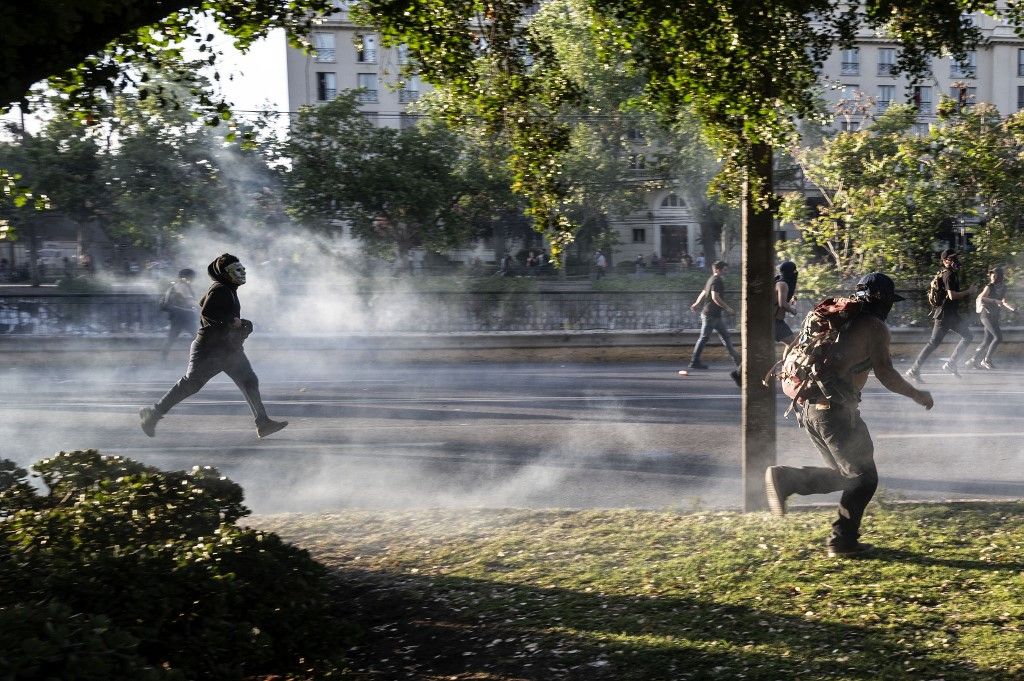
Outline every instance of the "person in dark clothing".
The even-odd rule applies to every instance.
[[[939,346],[948,332],[952,331],[961,337],[951,356],[943,365],[943,371],[959,377],[957,366],[959,358],[974,338],[966,320],[962,318],[959,312],[959,301],[974,295],[977,291],[977,286],[972,284],[968,289],[961,291],[959,276],[960,262],[958,254],[949,248],[941,253],[944,269],[939,273],[945,293],[942,304],[934,309],[932,315],[934,320],[931,338],[912,365],[904,374],[918,382],[923,382],[919,369],[927,359]]]
[[[776,277],[773,297],[774,319],[774,338],[776,342],[781,342],[788,346],[792,344],[797,336],[785,321],[786,314],[796,314],[797,310],[795,306],[798,275],[796,263],[789,261],[785,261],[779,265],[779,273]]]
[[[717,261],[712,266],[712,274],[707,281],[704,288],[690,308],[694,311],[703,303],[701,315],[701,331],[697,342],[694,347],[689,368],[694,369],[707,369],[708,365],[701,363],[701,354],[713,331],[717,333],[724,347],[737,366],[740,362],[740,356],[732,345],[727,327],[723,319],[723,312],[735,313],[724,299],[725,290],[723,276],[728,266],[724,261]]]
[[[191,334],[197,327],[195,296],[191,286],[196,274],[194,270],[186,268],[179,271],[177,280],[172,283],[163,295],[161,302],[161,308],[168,313],[170,325],[165,343],[162,349],[161,358],[165,361],[173,344],[181,333]]]
[[[154,436],[157,422],[177,404],[197,392],[212,378],[222,372],[226,373],[242,391],[255,419],[258,437],[265,437],[286,427],[288,421],[275,421],[269,418],[261,398],[258,380],[243,350],[243,342],[252,331],[252,322],[241,318],[237,288],[247,282],[245,269],[236,256],[225,253],[209,264],[208,272],[214,282],[200,301],[201,325],[191,346],[189,362],[184,376],[152,407],[143,407],[139,412],[142,430],[150,437]]]
[[[833,385],[846,387],[827,400],[818,389],[801,401],[802,422],[812,442],[824,459],[828,467],[807,467],[769,466],[764,475],[768,503],[773,515],[785,515],[787,497],[794,494],[807,495],[842,491],[838,515],[826,544],[830,556],[848,556],[863,553],[872,547],[859,541],[861,520],[865,509],[877,488],[878,477],[870,434],[859,412],[860,395],[871,370],[883,386],[892,392],[908,397],[927,409],[933,408],[932,394],[917,389],[903,378],[893,366],[890,354],[890,333],[885,321],[893,304],[903,299],[897,295],[892,280],[883,273],[876,272],[862,277],[854,295],[862,301],[862,310],[842,331],[829,356],[829,378]]]
[[[991,360],[996,348],[1002,342],[1002,335],[1000,325],[1000,315],[1002,307],[1012,312],[1017,309],[1006,301],[1006,287],[1003,267],[997,266],[988,270],[989,282],[982,290],[976,301],[976,311],[985,330],[982,342],[970,359],[964,365],[971,368],[980,368],[990,370],[994,368]]]

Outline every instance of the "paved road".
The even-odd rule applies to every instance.
[[[0,368],[0,455],[26,464],[60,450],[92,447],[172,469],[211,464],[245,487],[249,504],[258,512],[446,506],[713,508],[739,506],[739,394],[723,367],[685,378],[676,375],[677,365],[518,364],[321,366],[313,354],[301,366],[280,366],[269,356],[253,357],[271,414],[292,421],[288,429],[266,440],[258,440],[239,392],[222,376],[160,422],[156,439],[147,439],[137,426],[137,407],[154,401],[177,377],[181,367],[171,365],[95,370]],[[938,406],[930,412],[885,391],[871,379],[862,411],[874,435],[883,488],[892,496],[911,498],[1024,497],[1024,409],[1023,368],[966,374],[963,380],[925,372]],[[794,421],[781,421],[784,401],[780,399],[779,462],[794,465],[817,464],[818,456]],[[810,497],[822,503],[835,497]]]

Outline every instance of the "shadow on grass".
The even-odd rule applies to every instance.
[[[346,653],[358,679],[472,679],[503,680],[612,679],[617,680],[752,679],[760,680],[845,678],[958,679],[965,681],[1008,681],[1019,677],[925,648],[918,629],[876,627],[830,622],[742,606],[720,604],[684,596],[648,597],[605,595],[563,589],[528,587],[495,581],[439,576],[398,575],[345,569],[338,572],[346,603],[353,605],[352,617],[368,628],[362,642]]]
[[[1018,574],[1024,571],[1024,562],[1005,562],[950,558],[944,558],[902,549],[882,548],[875,546],[874,550],[858,557],[857,560],[871,560],[908,563],[924,566],[936,566],[987,571],[1004,571]]]

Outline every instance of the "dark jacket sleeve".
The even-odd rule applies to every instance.
[[[229,290],[222,287],[213,287],[202,302],[201,312],[204,322],[212,326],[229,326],[235,318],[235,309],[234,300]]]

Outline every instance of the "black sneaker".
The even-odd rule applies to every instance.
[[[288,425],[288,421],[276,421],[268,419],[269,420],[257,424],[257,429],[258,437],[262,438],[266,437],[283,429]]]
[[[961,375],[958,370],[955,364],[948,361],[943,364],[942,368],[945,372],[950,374],[958,378],[961,378]]]
[[[742,377],[739,369],[735,369],[728,375],[733,379],[737,386],[742,388]]]
[[[921,376],[919,367],[912,367],[903,373],[906,377],[911,379],[919,383],[923,383],[925,382]]]
[[[689,369],[695,369],[704,370],[709,369],[709,366],[703,363],[699,362],[691,362],[688,366]]]
[[[829,557],[853,557],[866,554],[872,550],[873,546],[870,544],[857,541],[849,542],[830,542],[826,545]]]
[[[771,466],[766,469],[765,476],[765,486],[767,499],[770,510],[773,515],[780,517],[786,515],[786,498],[793,493],[784,480],[784,469],[780,466]]]
[[[140,425],[144,433],[149,437],[155,437],[155,431],[156,425],[161,417],[153,407],[144,407],[139,410],[140,421]]]

